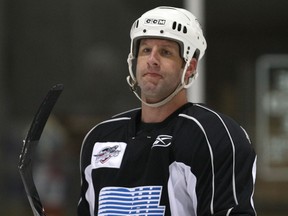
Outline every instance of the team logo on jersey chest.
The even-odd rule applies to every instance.
[[[117,157],[119,154],[120,150],[118,150],[119,146],[120,145],[116,145],[112,147],[107,147],[101,150],[98,154],[94,155],[93,155],[96,159],[96,163],[99,162],[103,164],[107,161],[112,157]]]
[[[91,159],[91,164],[93,168],[109,167],[112,168],[119,168],[121,164],[122,160],[126,147],[127,144],[122,142],[96,142],[94,145],[93,151]]]

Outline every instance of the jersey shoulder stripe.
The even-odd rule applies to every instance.
[[[84,138],[83,142],[85,142],[87,138],[92,132],[93,131],[97,128],[103,125],[110,123],[130,120],[132,118],[130,117],[120,117],[118,118],[114,118],[107,120],[104,121],[99,123],[92,128],[86,135]]]
[[[117,118],[125,116],[130,116],[134,113],[142,109],[139,107],[137,108],[136,108],[126,111],[113,115],[112,118]]]

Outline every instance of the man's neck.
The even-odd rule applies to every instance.
[[[152,123],[161,122],[163,121],[169,116],[182,106],[188,102],[186,96],[187,95],[181,95],[185,92],[181,92],[172,99],[172,100],[165,104],[159,107],[151,107],[144,104],[142,104],[142,109],[141,118],[142,122],[148,123]]]

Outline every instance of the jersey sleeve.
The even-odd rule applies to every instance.
[[[90,130],[85,137],[82,144],[80,155],[80,171],[81,181],[80,200],[78,204],[77,212],[79,216],[94,215],[98,208],[97,203],[100,189],[95,187],[95,168],[92,164],[93,156],[93,150],[97,143],[102,142],[113,141],[109,139],[112,139],[118,141],[119,136],[122,136],[123,132],[126,128],[125,125],[131,118],[130,116],[125,116],[121,115],[107,120],[99,123]],[[125,114],[127,115],[131,113],[131,112]]]
[[[220,213],[215,212],[215,215],[221,215],[221,209],[224,208],[228,213],[230,210],[230,215],[256,215],[253,199],[256,175],[256,165],[257,157],[249,137],[245,130],[231,119],[225,119],[223,116],[223,123],[226,125],[227,129],[225,129],[229,138],[227,141],[227,146],[231,145],[231,149],[229,155],[232,155],[232,158],[229,157],[221,163],[217,164],[215,171],[217,178],[217,184],[219,184],[220,189],[216,190],[215,197],[215,205],[220,207],[219,210]],[[223,195],[228,194],[225,196],[229,197],[230,191],[226,185],[232,185],[233,198],[234,202],[228,203]],[[215,157],[217,158],[221,158],[221,152],[216,152]],[[230,164],[227,168],[227,172],[221,170],[227,165],[225,164]],[[223,182],[221,176],[226,176]]]
[[[77,215],[80,216],[90,216],[89,207],[89,205],[85,197],[85,195],[87,188],[87,184],[86,182],[82,182],[80,198],[77,209]],[[82,179],[84,179],[83,176]]]
[[[233,120],[227,117],[220,115],[216,117],[220,120],[214,123],[215,127],[214,129],[207,129],[207,139],[209,143],[211,162],[212,181],[211,190],[211,199],[210,203],[212,215],[236,215],[255,215],[253,200],[256,168],[256,156],[246,132]]]
[[[206,111],[194,116],[181,116],[186,119],[181,128],[180,137],[178,141],[180,147],[176,150],[176,160],[181,161],[190,167],[191,175],[195,176],[196,182],[195,186],[197,205],[197,214],[202,216],[211,215],[256,215],[253,202],[253,198],[256,170],[256,155],[247,134],[240,125],[230,118],[226,116],[218,114],[212,111]],[[187,130],[190,130],[189,136]],[[187,188],[187,191],[192,189]]]
[[[91,130],[86,136],[83,141],[80,154],[80,173],[81,183],[80,198],[77,209],[77,215],[85,216],[89,216],[91,215],[90,210],[90,206],[88,200],[86,199],[87,195],[88,188],[89,186],[87,180],[85,176],[85,170],[89,167],[90,163],[93,145],[92,146],[93,142],[91,140]]]

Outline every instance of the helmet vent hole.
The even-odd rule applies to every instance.
[[[164,32],[164,30],[160,30],[160,33],[163,34]]]
[[[143,33],[146,33],[147,30],[145,29],[143,29]]]
[[[187,27],[185,25],[183,28],[183,33],[186,34],[187,32]]]
[[[139,20],[137,20],[136,23],[135,28],[138,28],[139,22]]]
[[[178,26],[177,30],[180,31],[181,31],[182,27],[181,23],[180,25],[179,23]]]
[[[177,23],[178,22],[174,21],[172,27],[173,30],[175,30],[177,25]]]

